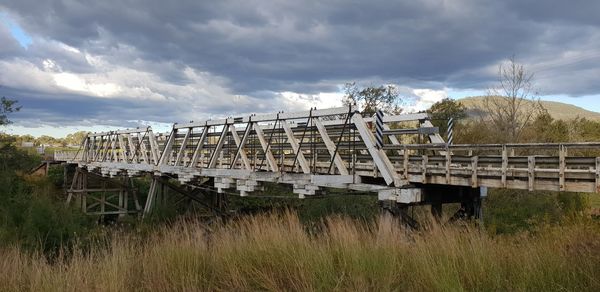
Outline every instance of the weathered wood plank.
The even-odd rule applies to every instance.
[[[251,127],[253,126],[249,125],[247,126],[244,135],[241,140],[237,133],[236,129],[234,125],[230,125],[230,130],[233,137],[235,143],[238,148],[238,149],[234,155],[232,162],[234,165],[237,161],[238,157],[241,157],[245,169],[252,169],[252,167],[246,153],[244,149],[244,146],[249,135]]]
[[[202,133],[197,145],[192,156],[192,158],[188,166],[189,167],[196,167],[196,165],[200,156],[200,154],[202,151],[210,126],[207,126],[202,128]]]
[[[533,191],[534,190],[535,182],[535,157],[533,156],[529,156],[528,159],[528,187],[529,191]]]
[[[386,154],[384,150],[376,148],[375,143],[375,139],[372,133],[367,126],[364,120],[360,114],[354,114],[352,118],[352,122],[356,127],[363,141],[366,146],[368,151],[372,158],[374,163],[388,185],[398,182],[398,184],[402,185],[407,184],[399,180],[392,164]]]
[[[161,165],[168,165],[170,161],[170,160],[173,150],[172,148],[176,139],[176,135],[178,131],[175,129],[173,129],[168,139],[165,147],[161,156],[159,163]]]
[[[264,153],[266,157],[267,162],[272,172],[278,172],[278,166],[276,161],[271,150],[271,146],[267,141],[265,138],[264,133],[260,126],[258,124],[254,124],[254,129],[256,133]]]
[[[471,179],[471,187],[476,188],[478,187],[478,156],[474,156],[472,157],[471,170],[472,174]]]
[[[182,159],[185,153],[186,148],[187,146],[188,140],[192,131],[192,128],[188,128],[182,141],[179,149],[178,154],[174,163],[175,166],[179,165],[179,163]]]
[[[298,141],[294,136],[294,134],[288,122],[286,121],[282,121],[281,123],[287,136],[288,143],[292,146],[294,153],[297,153],[297,161],[301,168],[304,173],[310,173],[310,169],[307,161],[305,157],[300,148]]]
[[[423,155],[422,158],[422,178],[421,182],[425,184],[427,181],[427,175],[428,161],[428,157],[427,155]],[[407,176],[408,178],[408,175]]]
[[[565,181],[566,157],[566,147],[562,145],[559,148],[559,189],[562,191],[566,190],[565,189]]]
[[[341,175],[348,175],[348,171],[345,165],[345,163],[336,150],[336,146],[329,136],[325,127],[319,119],[315,118],[313,121],[317,128],[321,138],[326,146],[328,151],[332,157],[334,163]]]
[[[452,160],[451,159],[451,153],[448,149],[445,153],[445,163],[446,181],[448,185],[450,182],[451,175],[450,170]]]
[[[214,168],[219,160],[223,146],[225,142],[229,129],[229,127],[225,126],[222,130],[221,134],[214,150],[209,161],[208,168]]]
[[[506,187],[507,181],[508,161],[508,151],[505,145],[502,148],[502,167],[501,165],[502,171],[502,176],[501,180],[503,188],[504,187]]]

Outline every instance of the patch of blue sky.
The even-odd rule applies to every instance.
[[[32,38],[23,30],[21,26],[11,19],[6,13],[0,12],[0,22],[8,28],[12,35],[19,43],[23,48],[27,49],[32,42]]]

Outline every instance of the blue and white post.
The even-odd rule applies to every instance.
[[[447,124],[447,143],[448,145],[452,145],[453,143],[453,126],[454,122],[452,117],[450,117]]]
[[[383,130],[384,132],[383,125],[384,125],[383,120],[383,113],[381,110],[377,110],[376,113],[376,119],[375,123],[376,129],[376,136],[375,134],[376,142],[376,146],[378,149],[382,149],[384,144],[384,139]]]

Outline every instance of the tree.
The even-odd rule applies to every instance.
[[[17,101],[15,100],[8,99],[5,97],[1,97],[0,100],[0,126],[6,125],[11,123],[11,122],[8,118],[9,113],[17,112],[22,108],[16,106]]]
[[[0,127],[12,123],[8,118],[8,114],[19,111],[21,107],[16,107],[17,100],[11,100],[4,97],[0,97]],[[9,135],[5,135],[0,132],[0,150],[5,150],[9,147],[14,143],[14,137]]]
[[[16,141],[18,144],[22,144],[24,142],[33,142],[35,141],[35,137],[29,134],[25,134],[27,135],[22,135],[16,136]]]
[[[346,83],[345,88],[345,94],[343,102],[347,105],[354,104],[361,108],[360,113],[367,115],[373,115],[377,110],[381,110],[388,114],[399,114],[402,110],[401,106],[402,102],[396,87],[393,85],[382,85],[378,87],[372,87],[359,88],[354,81],[351,83]]]
[[[556,120],[547,112],[545,112],[540,114],[532,121],[530,125],[523,130],[522,136],[521,140],[527,142],[544,142],[549,143],[568,142],[572,142],[570,136],[568,123],[562,120]],[[576,121],[572,121],[569,123],[576,123]]]
[[[40,137],[36,138],[36,144],[40,145],[53,146],[60,143],[61,141],[58,139],[51,136],[45,135],[41,135]]]
[[[489,119],[502,137],[503,142],[514,142],[518,141],[524,128],[528,126],[544,109],[533,91],[534,87],[533,82],[534,74],[527,71],[522,64],[517,63],[513,55],[506,63],[499,65],[498,72],[498,86],[488,89],[488,94],[484,98],[482,109],[484,114],[484,118]]]
[[[73,133],[69,134],[64,138],[65,142],[69,145],[80,145],[84,139],[85,139],[88,134],[88,132],[86,131],[80,131]]]
[[[447,122],[451,117],[455,120],[463,119],[467,117],[466,107],[461,103],[449,98],[446,98],[433,104],[427,111],[432,119],[432,123],[440,129],[440,133],[447,133]]]

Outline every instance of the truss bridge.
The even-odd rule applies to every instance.
[[[170,189],[185,188],[179,191],[189,198],[193,198],[195,189],[211,189],[216,193],[235,192],[242,196],[258,194],[266,183],[288,184],[299,198],[323,195],[330,189],[342,189],[376,194],[382,203],[395,206],[390,210],[401,214],[407,205],[431,204],[433,213],[440,214],[442,203],[461,203],[464,216],[480,216],[481,198],[486,196],[488,188],[580,192],[598,192],[600,185],[600,143],[471,144],[467,145],[453,145],[446,143],[431,122],[428,115],[423,113],[394,115],[362,116],[353,106],[291,113],[278,113],[174,124],[170,133],[156,133],[149,127],[88,134],[76,154],[64,155],[67,162],[78,167],[69,191],[69,201],[76,199],[85,211],[96,214],[149,213],[167,179],[178,179],[179,185],[166,185]],[[123,189],[117,194],[97,197],[86,187],[87,175],[97,176],[98,180],[114,178]],[[131,192],[128,177],[149,176],[153,179],[145,203],[140,203],[135,193]],[[93,203],[85,202],[92,197]]]

